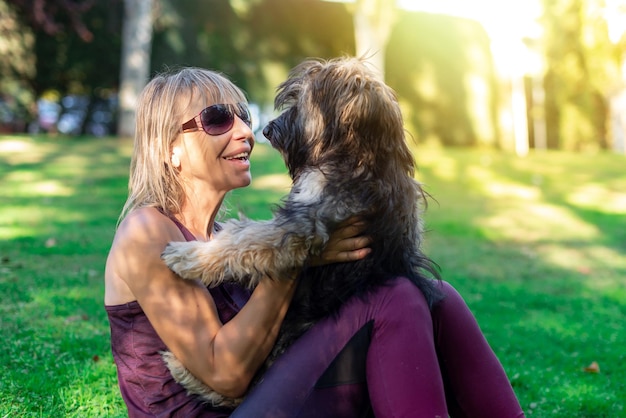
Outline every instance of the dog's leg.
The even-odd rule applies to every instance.
[[[310,254],[319,254],[328,239],[328,217],[322,214],[329,210],[324,205],[329,203],[323,200],[324,176],[319,170],[311,170],[301,176],[292,189],[287,201],[274,218],[268,221],[232,220],[224,223],[221,231],[210,242],[170,242],[162,254],[162,258],[169,267],[180,276],[187,279],[200,279],[206,286],[216,286],[226,280],[234,280],[246,286],[254,287],[262,277],[268,276],[276,280],[291,276],[302,268]]]
[[[278,218],[270,221],[258,222],[247,220],[235,220],[224,223],[223,228],[214,239],[208,242],[171,242],[162,254],[162,258],[169,267],[180,276],[187,279],[200,279],[205,285],[216,286],[226,280],[236,280],[244,285],[254,287],[263,276],[280,279],[286,276],[291,276],[292,272],[304,264],[314,238],[311,225],[305,222],[297,224],[282,221]]]
[[[190,373],[174,355],[168,351],[161,351],[160,353],[163,359],[175,380],[177,382],[184,386],[188,394],[193,394],[197,395],[205,402],[209,403],[214,406],[219,406],[235,408],[244,398],[228,398],[214,391]]]

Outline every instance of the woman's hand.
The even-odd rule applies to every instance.
[[[311,257],[310,262],[310,266],[318,266],[340,262],[356,261],[366,257],[372,250],[367,247],[371,242],[370,237],[360,235],[365,229],[366,224],[357,217],[352,217],[341,223],[331,234],[329,241],[321,254],[315,257]]]

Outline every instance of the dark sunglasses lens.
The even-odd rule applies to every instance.
[[[220,135],[230,130],[234,123],[234,114],[228,106],[222,105],[213,105],[203,110],[200,116],[203,128],[207,134],[215,136]]]

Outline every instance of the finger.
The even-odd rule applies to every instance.
[[[338,254],[338,257],[344,260],[345,261],[356,261],[365,258],[369,253],[370,255],[371,249],[369,248],[359,248],[361,249],[351,251],[343,252]]]
[[[371,237],[367,236],[358,236],[360,237],[353,238],[352,241],[352,249],[355,250],[362,249],[368,247],[373,241]]]
[[[364,223],[363,219],[362,219],[358,216],[355,215],[350,217],[339,223],[338,228],[346,227],[357,223]]]
[[[352,223],[341,226],[338,227],[333,234],[338,240],[341,240],[349,238],[353,238],[363,233],[366,227],[366,223],[360,221],[358,222]]]
[[[335,251],[340,252],[347,252],[361,249],[366,247],[372,243],[371,237],[367,236],[356,236],[358,237],[348,238],[334,242],[331,248]]]
[[[360,248],[341,251],[325,251],[317,257],[310,258],[310,265],[315,266],[334,263],[339,262],[345,262],[356,261],[364,258],[372,252],[371,248],[367,247]]]

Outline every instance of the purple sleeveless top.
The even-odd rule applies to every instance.
[[[123,305],[105,306],[110,324],[112,353],[117,367],[118,379],[120,390],[128,409],[129,418],[142,417],[202,417],[213,418],[229,416],[232,411],[227,410],[211,409],[208,405],[201,402],[197,396],[190,396],[182,386],[175,382],[159,353],[167,348],[154,329],[137,300]],[[250,292],[232,284],[225,284],[209,290],[215,302],[222,322],[227,322],[239,311],[250,297]],[[172,217],[188,242],[196,238],[181,224]]]

